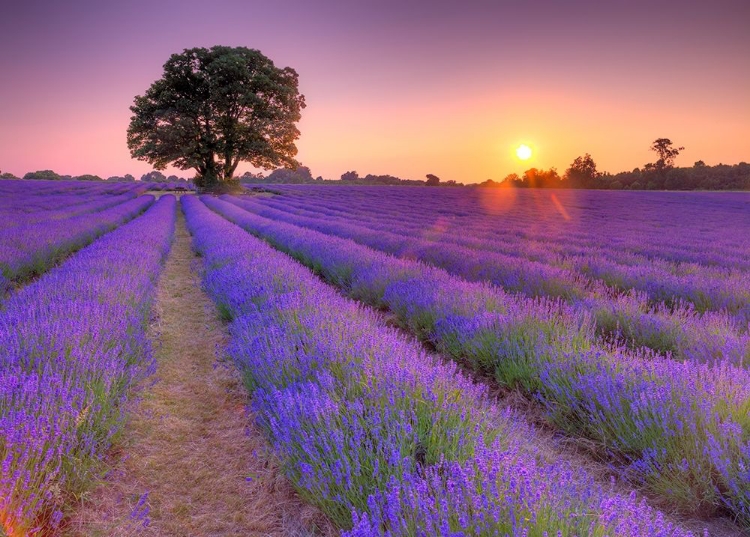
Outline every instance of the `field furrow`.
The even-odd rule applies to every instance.
[[[203,197],[207,206],[300,260],[353,297],[393,312],[403,326],[447,355],[470,362],[477,369],[493,376],[500,384],[521,388],[547,409],[549,419],[570,434],[591,438],[603,444],[630,476],[686,511],[708,515],[727,508],[746,525],[750,523],[749,482],[746,473],[750,465],[750,442],[748,438],[749,372],[723,361],[706,364],[673,361],[655,355],[601,344],[578,311],[560,302],[512,296],[486,284],[466,282],[434,267],[380,253],[350,241],[255,215],[224,201]]]

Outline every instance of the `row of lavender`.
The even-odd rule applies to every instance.
[[[372,217],[401,217],[428,230],[433,224],[443,227],[445,235],[461,235],[467,225],[490,237],[512,236],[533,252],[541,254],[549,248],[566,255],[569,246],[581,245],[586,247],[610,249],[616,247],[610,254],[633,253],[650,259],[697,263],[708,266],[750,268],[750,261],[737,257],[736,251],[750,249],[750,238],[730,230],[737,225],[748,225],[749,196],[745,193],[617,192],[540,190],[518,191],[494,191],[463,189],[424,190],[383,187],[347,188],[322,188],[306,185],[278,185],[277,190],[289,196],[290,201],[319,204],[338,215]]]
[[[740,328],[734,320],[724,313],[710,312],[700,314],[688,306],[650,305],[646,298],[635,293],[619,294],[600,288],[593,291],[585,298],[571,301],[575,307],[593,318],[600,333],[607,335],[615,334],[634,347],[644,346],[661,353],[670,353],[677,359],[698,362],[711,362],[717,360],[728,360],[737,365],[750,365],[750,334]],[[478,256],[476,252],[445,245],[436,246],[435,242],[414,237],[408,238],[377,231],[355,224],[321,218],[310,218],[271,208],[257,198],[240,199],[225,195],[223,199],[263,216],[316,230],[324,233],[349,239],[361,244],[402,257],[420,259],[470,281],[489,281],[502,284],[495,276],[499,272],[530,276],[519,264],[493,263],[493,254]],[[556,285],[555,281],[538,274],[533,280],[543,286]]]
[[[305,497],[319,506],[351,536],[468,535],[684,535],[643,504],[602,491],[586,475],[563,464],[548,463],[523,441],[534,433],[488,403],[485,391],[381,322],[379,317],[320,282],[310,271],[210,211],[194,196],[181,199],[196,250],[204,256],[204,286],[231,321],[229,353],[245,375],[259,419],[281,459],[286,473]]]
[[[169,182],[165,183],[151,182],[147,182],[143,183],[149,191],[195,191],[195,187],[194,183],[190,182]]]
[[[664,259],[652,252],[647,256],[632,251],[633,246],[617,236],[617,228],[606,215],[598,215],[595,206],[577,216],[582,222],[572,223],[560,217],[559,229],[549,230],[544,226],[530,238],[523,235],[536,227],[526,216],[512,214],[502,219],[492,219],[483,214],[458,217],[451,213],[450,206],[436,207],[434,213],[426,214],[414,189],[394,200],[375,207],[370,200],[358,207],[356,189],[339,189],[340,199],[318,199],[318,194],[326,190],[318,188],[314,199],[286,196],[264,199],[264,204],[296,214],[343,224],[358,223],[373,231],[388,234],[387,247],[395,253],[420,255],[450,244],[451,255],[430,260],[491,280],[507,289],[529,294],[575,298],[588,295],[593,282],[595,292],[602,283],[620,291],[634,289],[643,292],[651,301],[672,302],[679,300],[690,302],[700,311],[728,310],[745,321],[750,320],[750,279],[745,252],[750,252],[748,240],[733,240],[719,247],[721,236],[743,237],[750,228],[750,203],[743,203],[741,197],[724,212],[735,217],[729,227],[710,232],[691,229],[690,220],[704,221],[715,216],[715,210],[699,209],[695,214],[683,215],[684,227],[670,231],[663,220],[635,234],[641,243],[668,237],[673,248],[677,244],[680,252],[692,251],[706,261],[707,251],[720,254],[719,265],[713,257],[711,266],[694,261]],[[634,208],[632,218],[637,218],[639,198],[633,198]],[[547,206],[536,207],[543,211],[553,210],[553,204],[544,199]],[[582,231],[579,226],[589,224],[595,231]],[[566,236],[560,236],[560,229],[568,231]],[[726,223],[727,215],[722,213],[721,221]],[[682,208],[687,211],[695,208],[687,205]]]
[[[0,201],[0,231],[5,231],[13,228],[35,224],[42,222],[51,222],[87,213],[97,212],[122,203],[136,197],[134,192],[115,195],[102,195],[95,192],[50,196],[33,195],[25,199],[9,198],[13,205],[5,207]]]
[[[13,198],[27,196],[50,195],[63,195],[78,192],[83,194],[97,192],[102,194],[117,195],[132,192],[137,194],[145,192],[141,183],[106,183],[69,180],[37,180],[29,181],[7,180],[0,180],[0,193],[4,198],[12,194]],[[0,204],[4,200],[0,199]]]
[[[9,197],[18,213],[23,213],[18,218],[14,217],[9,205],[5,205],[0,229],[0,273],[8,286],[10,281],[20,281],[42,273],[64,257],[90,243],[98,237],[144,212],[153,201],[153,196],[142,196],[135,198],[131,195],[100,196],[93,190],[64,195],[58,194],[38,194],[30,196],[36,201],[45,200],[36,205],[36,210],[28,212],[23,197]],[[87,197],[83,203],[76,203],[82,195]],[[56,204],[60,204],[62,208],[55,209]]]
[[[513,296],[487,284],[467,282],[431,266],[381,253],[350,241],[254,215],[220,199],[202,198],[209,207],[307,264],[353,297],[393,312],[402,325],[455,359],[465,360],[503,385],[520,387],[545,407],[550,420],[570,434],[596,439],[629,476],[688,511],[707,513],[728,509],[750,527],[750,372],[721,360],[707,364],[674,361],[654,355],[601,344],[594,335],[591,324],[579,311],[562,302]]]
[[[176,202],[172,196],[157,201],[145,214],[96,241],[9,298],[0,310],[0,526],[10,537],[41,534],[57,525],[63,516],[64,501],[83,488],[122,423],[121,406],[133,382],[150,371],[152,364],[146,332],[156,279],[173,237]]]

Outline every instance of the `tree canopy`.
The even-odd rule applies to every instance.
[[[55,172],[51,170],[40,170],[33,172],[29,172],[24,175],[23,179],[31,179],[54,180],[59,180],[63,178]]]
[[[425,185],[428,186],[439,186],[440,182],[440,181],[439,177],[433,174],[427,174],[426,177]]]
[[[167,182],[167,178],[164,174],[159,171],[155,170],[142,175],[140,179],[143,182]]]
[[[655,163],[646,164],[646,169],[652,168],[658,170],[673,169],[675,159],[684,148],[684,147],[675,148],[672,141],[667,138],[659,138],[655,140],[650,148],[652,151],[656,152],[659,158]]]
[[[564,179],[568,181],[571,187],[576,188],[590,188],[596,183],[596,179],[600,176],[596,164],[590,154],[586,153],[584,156],[580,156],[575,159],[569,168],[565,171]]]
[[[248,162],[258,168],[268,169],[282,166],[297,167],[295,141],[300,134],[295,124],[301,117],[301,111],[305,106],[304,96],[298,92],[298,74],[289,67],[281,69],[259,51],[243,47],[214,46],[210,49],[202,48],[185,49],[181,54],[173,54],[165,64],[162,78],[154,82],[142,96],[136,96],[131,110],[133,114],[127,133],[127,143],[133,157],[150,163],[159,171],[171,165],[184,170],[193,168],[197,171],[196,184],[205,187],[231,178],[240,162]]]

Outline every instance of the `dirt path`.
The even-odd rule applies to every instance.
[[[213,304],[201,289],[194,265],[198,262],[190,247],[191,240],[181,212],[178,216],[175,241],[158,286],[156,309],[158,320],[152,328],[158,369],[151,386],[144,389],[141,400],[133,403],[112,470],[101,485],[84,500],[70,522],[66,534],[73,536],[128,536],[132,535],[193,536],[312,535],[330,533],[330,529],[317,511],[297,498],[287,480],[279,474],[277,464],[261,435],[246,412],[247,394],[232,364],[217,363],[217,352],[223,345],[226,335]]]

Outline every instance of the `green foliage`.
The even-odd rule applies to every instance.
[[[426,177],[427,179],[425,183],[426,186],[439,186],[440,182],[440,178],[432,174],[427,174]]]
[[[658,154],[659,158],[656,163],[646,165],[647,169],[652,168],[658,170],[670,169],[673,168],[675,159],[684,148],[685,147],[674,148],[671,140],[667,138],[658,138],[653,143],[650,149]]]
[[[699,161],[694,167],[657,169],[653,168],[641,170],[637,169],[631,172],[622,172],[615,175],[604,175],[598,180],[599,185],[591,188],[625,188],[634,189],[643,188],[647,190],[750,190],[750,164],[744,162],[734,165],[727,165],[707,166]]]
[[[510,174],[501,183],[490,179],[475,186],[494,188],[500,187],[535,188],[553,187],[558,188],[577,188],[623,190],[750,190],[750,164],[744,162],[734,165],[707,166],[703,161],[697,161],[693,167],[679,168],[657,168],[653,165],[627,172],[621,172],[615,175],[597,172],[594,177],[595,164],[592,159],[590,167],[585,164],[585,157],[579,157],[567,171],[562,180],[558,180],[555,173],[535,169],[527,170],[521,178],[516,174]],[[575,166],[580,158],[582,166]]]
[[[107,178],[107,181],[114,182],[126,182],[135,181],[135,178],[130,174],[126,174],[123,176],[112,176]]]
[[[569,168],[565,172],[564,178],[571,187],[590,188],[595,184],[600,175],[597,169],[596,164],[590,154],[586,153],[584,156],[580,156],[575,159]]]
[[[34,172],[29,172],[24,175],[23,179],[30,179],[53,180],[60,180],[61,176],[53,171],[51,170],[42,170]]]
[[[359,179],[359,174],[355,171],[348,171],[341,175],[341,181],[355,181]]]
[[[77,176],[76,175],[75,180],[84,181],[103,181],[103,179],[97,175],[87,174],[83,174],[85,175]]]
[[[501,182],[496,182],[490,179],[480,184],[481,187],[497,187],[504,188],[508,187],[525,188],[560,188],[564,186],[562,178],[558,174],[557,170],[553,167],[548,170],[533,168],[525,171],[521,178],[516,174],[510,174]]]
[[[183,170],[194,168],[197,172],[196,186],[207,187],[231,179],[239,163],[245,161],[258,168],[268,169],[283,166],[297,167],[295,141],[300,134],[295,124],[301,117],[301,109],[305,107],[304,97],[298,91],[298,74],[290,68],[279,69],[259,51],[242,47],[215,46],[210,49],[202,48],[185,49],[181,54],[175,54],[165,63],[163,77],[152,84],[143,96],[137,96],[131,110],[133,114],[127,135],[129,149],[133,157],[150,163],[158,170],[171,164]]]
[[[260,173],[245,172],[239,179],[243,184],[323,184],[338,185],[342,184],[353,185],[396,185],[423,186],[427,183],[421,180],[405,179],[390,175],[380,175],[368,174],[361,178],[356,171],[349,171],[343,174],[340,180],[325,179],[321,176],[313,177],[309,168],[305,166],[300,166],[296,169],[282,168],[274,170],[266,178]],[[465,186],[453,180],[438,183],[438,186]]]
[[[141,176],[140,180],[144,182],[167,182],[167,178],[164,174],[159,171],[154,170],[145,174]]]
[[[0,179],[20,179],[12,173],[10,172],[2,172],[4,173],[0,173]]]
[[[277,183],[298,184],[314,182],[309,166],[299,166],[295,169],[282,168],[275,170],[266,177],[267,182]]]

